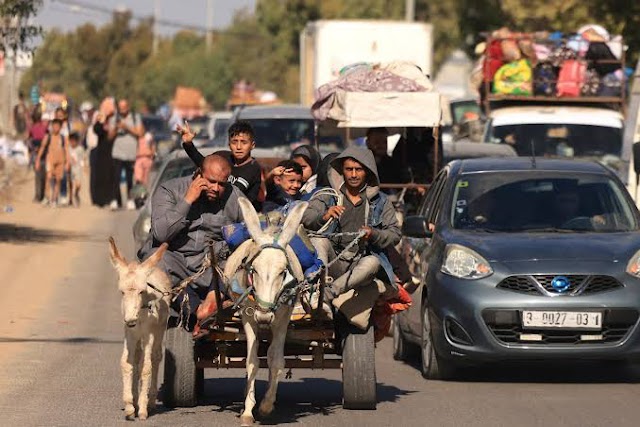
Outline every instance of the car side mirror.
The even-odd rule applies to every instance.
[[[422,216],[409,216],[404,219],[402,227],[402,234],[409,237],[418,238],[430,238],[433,236],[433,232],[429,230],[429,226],[428,222],[426,218]]]
[[[635,142],[632,147],[633,151],[633,158],[634,168],[636,175],[636,176],[640,175],[640,142]]]

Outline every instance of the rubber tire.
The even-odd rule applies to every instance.
[[[428,308],[425,303],[422,310],[422,322],[421,355],[421,361],[420,366],[422,375],[425,379],[438,380],[454,379],[457,370],[453,362],[447,360],[438,355],[433,344],[431,325]]]
[[[343,409],[370,410],[376,409],[377,401],[377,388],[375,364],[375,353],[374,330],[372,325],[366,332],[359,330],[348,330],[346,334],[342,356],[343,402]]]
[[[392,333],[393,347],[393,356],[394,360],[401,361],[405,361],[409,359],[412,355],[411,349],[411,345],[405,338],[400,328],[398,319],[396,318],[393,323]]]
[[[190,333],[181,327],[174,327],[167,330],[165,338],[164,392],[163,399],[164,405],[169,408],[182,407],[193,407],[197,405],[198,387],[198,374],[195,362],[194,349],[194,343]]]

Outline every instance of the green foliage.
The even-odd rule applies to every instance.
[[[42,0],[3,0],[0,3],[0,50],[5,51],[11,51],[15,52],[19,50],[26,51],[32,51],[33,47],[31,43],[34,39],[42,34],[42,27],[31,24],[30,19],[35,15],[42,4]]]
[[[299,35],[307,22],[320,19],[373,19],[404,20],[405,0],[257,0],[255,13],[239,12],[230,27],[216,35],[212,50],[206,50],[202,36],[189,32],[181,32],[171,39],[161,39],[157,54],[151,55],[152,29],[150,22],[142,22],[134,27],[128,14],[114,14],[112,22],[99,28],[85,24],[69,35],[53,31],[46,36],[35,57],[33,67],[23,79],[22,88],[27,89],[34,83],[41,80],[46,91],[59,87],[78,101],[89,99],[97,101],[107,95],[126,96],[139,105],[145,104],[152,109],[171,99],[178,84],[200,88],[210,104],[217,108],[223,107],[229,94],[234,80],[246,79],[254,82],[260,89],[275,91],[284,101],[298,101],[299,61]],[[435,71],[453,49],[462,48],[471,51],[480,33],[507,26],[516,31],[557,30],[570,32],[587,23],[598,23],[614,34],[622,34],[629,46],[628,59],[635,61],[640,47],[640,2],[623,2],[619,0],[452,0],[444,1],[416,0],[416,20],[433,23],[434,27],[434,63]],[[9,7],[25,7],[17,12],[21,16],[32,17],[41,1],[5,0],[0,5],[0,12],[5,18],[16,11]]]

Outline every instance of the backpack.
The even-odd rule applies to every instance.
[[[587,69],[585,76],[585,80],[582,87],[581,92],[581,96],[597,96],[600,90],[601,82],[600,77],[596,71],[591,69]]]
[[[503,59],[503,53],[500,41],[498,40],[492,40],[488,46],[485,59],[483,66],[483,82],[489,82],[493,81],[495,73],[497,72],[500,67],[504,64]]]
[[[620,76],[618,72],[608,74],[602,78],[601,84],[599,88],[598,95],[606,97],[618,97],[622,96],[623,86],[623,81]]]
[[[603,42],[591,42],[586,53],[585,58],[589,61],[590,67],[596,70],[600,76],[604,76],[613,72],[622,67],[621,64],[612,52],[607,44]],[[598,61],[612,61],[603,63]]]
[[[558,79],[558,69],[549,63],[539,63],[534,69],[533,73],[534,77],[534,95],[549,96],[553,96],[556,92],[556,83]]]
[[[560,97],[576,97],[580,96],[581,90],[585,80],[587,67],[584,61],[571,59],[564,61],[560,69],[557,86],[557,95]]]

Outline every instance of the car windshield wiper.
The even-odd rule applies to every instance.
[[[559,233],[571,233],[584,232],[589,230],[583,230],[569,229],[553,227],[544,227],[540,228],[533,228],[517,230],[520,232],[538,232]]]
[[[478,232],[495,233],[501,231],[499,230],[487,228],[483,228],[479,227],[481,228],[468,228],[465,230],[471,231]]]

